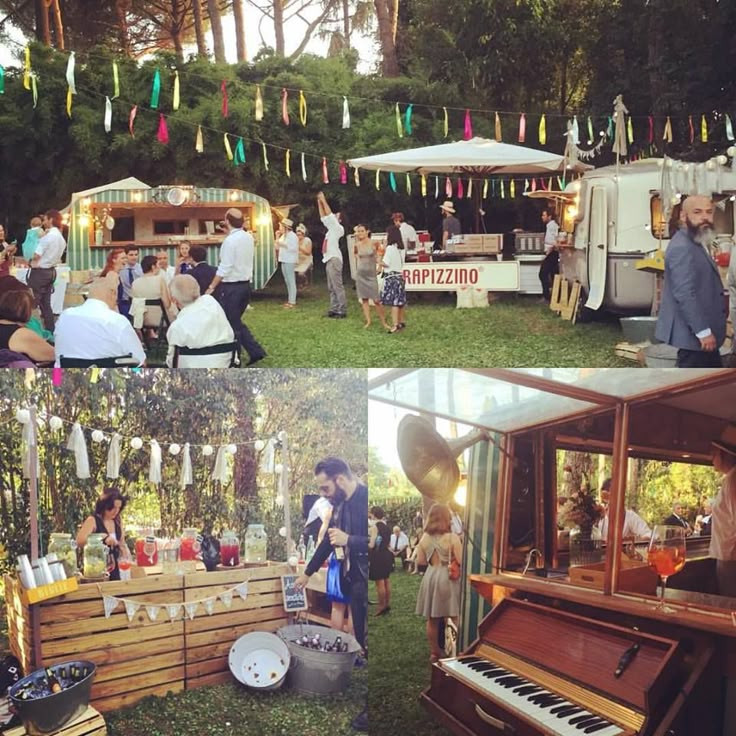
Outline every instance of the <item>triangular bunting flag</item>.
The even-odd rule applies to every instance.
[[[233,596],[233,590],[228,590],[219,594],[219,597],[226,609],[230,609],[232,604]]]
[[[126,613],[129,621],[132,621],[135,615],[140,608],[141,604],[134,601],[128,600],[124,601]]]
[[[184,604],[185,609],[188,616],[190,620],[194,619],[196,615],[196,611],[199,605],[199,601],[191,601],[193,602],[188,602]]]
[[[103,595],[103,602],[105,617],[109,618],[114,610],[117,608],[121,600],[109,595]]]
[[[151,622],[155,622],[161,610],[161,606],[157,605],[150,604],[146,606],[146,611]]]

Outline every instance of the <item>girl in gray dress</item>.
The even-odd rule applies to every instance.
[[[360,224],[354,228],[355,237],[354,252],[356,259],[356,284],[357,294],[361,304],[365,320],[364,328],[368,328],[371,324],[370,301],[373,302],[380,321],[384,329],[388,329],[384,310],[380,300],[377,277],[377,253],[375,243],[369,238],[368,229],[364,225]]]
[[[424,533],[417,546],[417,565],[428,565],[419,590],[416,613],[427,618],[426,630],[430,648],[430,661],[437,661],[443,654],[438,641],[440,620],[449,617],[457,624],[460,608],[460,580],[450,580],[448,567],[452,554],[458,560],[462,560],[462,544],[459,537],[451,531],[451,516],[449,506],[437,503],[430,508],[424,529]]]

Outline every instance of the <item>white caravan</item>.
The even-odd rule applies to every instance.
[[[654,254],[660,247],[664,250],[678,226],[680,205],[675,205],[667,222],[663,216],[661,190],[669,197],[695,192],[711,194],[717,203],[715,221],[721,251],[729,251],[735,230],[734,214],[736,195],[736,171],[721,164],[726,157],[703,164],[686,164],[669,160],[649,159],[618,167],[612,166],[590,171],[567,187],[563,197],[562,229],[573,233],[568,246],[560,248],[561,273],[568,279],[580,281],[588,295],[586,307],[594,310],[605,309],[619,313],[649,313],[655,297],[655,273],[636,269],[637,262]]]

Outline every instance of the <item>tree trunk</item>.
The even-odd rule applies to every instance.
[[[184,62],[184,52],[182,40],[182,30],[184,22],[184,17],[185,11],[181,4],[181,0],[171,0],[170,33],[177,60],[182,63]]]
[[[63,22],[59,0],[51,0],[50,10],[52,11],[54,23],[54,32],[56,44],[56,49],[61,50],[65,49]]]
[[[395,77],[399,76],[399,70],[395,42],[394,42],[391,0],[374,0],[378,25],[379,41],[382,54],[382,74],[386,77]]]
[[[571,479],[570,486],[573,493],[583,490],[591,490],[592,478],[595,471],[592,455],[586,452],[566,451],[563,463],[565,467],[569,467],[571,472]]]
[[[246,39],[245,32],[245,19],[242,0],[232,0],[236,39],[237,59],[238,63],[243,63],[247,61]]]
[[[207,6],[212,30],[213,38],[215,61],[222,64],[226,63],[224,40],[220,10],[218,6],[217,0],[207,0]]]
[[[115,15],[116,19],[118,36],[121,49],[127,58],[131,56],[131,47],[127,14],[130,8],[130,0],[115,0]]]
[[[47,46],[51,46],[51,40],[49,20],[49,8],[44,0],[35,0],[36,28],[36,39]]]
[[[351,45],[350,36],[351,36],[350,23],[350,7],[349,0],[342,0],[343,29],[344,43],[346,49],[350,49]]]
[[[202,0],[192,0],[192,6],[194,25],[198,53],[199,57],[208,58],[208,50],[205,37],[203,21]]]
[[[285,56],[284,12],[283,0],[273,0],[273,12],[276,52],[278,56]]]
[[[390,11],[392,34],[392,39],[395,47],[396,43],[398,26],[399,10],[399,0],[390,0],[389,13]]]

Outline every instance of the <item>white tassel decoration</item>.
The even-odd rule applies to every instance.
[[[180,486],[182,489],[193,483],[193,473],[190,452],[190,444],[185,442],[182,455],[182,462],[180,478]]]
[[[117,479],[119,476],[119,472],[121,460],[121,435],[117,432],[112,435],[108,452],[106,471],[106,477],[110,479]]]
[[[218,449],[214,466],[211,477],[215,481],[220,481],[222,484],[227,482],[226,445],[220,445]]]
[[[155,439],[150,441],[150,447],[151,451],[149,473],[149,481],[155,485],[158,485],[161,481],[162,452],[159,444]]]
[[[85,479],[90,477],[89,464],[86,442],[81,426],[78,422],[73,425],[72,430],[67,443],[67,449],[71,450],[75,453],[76,469],[76,474],[79,479]]]

